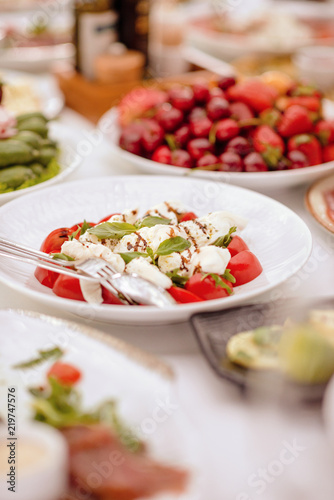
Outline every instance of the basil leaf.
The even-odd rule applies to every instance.
[[[189,277],[179,275],[178,272],[181,270],[178,268],[168,272],[166,272],[166,274],[172,281],[175,284],[182,287],[186,284],[189,279]]]
[[[127,264],[133,260],[134,259],[140,257],[148,257],[148,255],[147,253],[137,252],[133,251],[135,252],[131,252],[119,253],[119,254],[122,258],[126,264]]]
[[[227,234],[218,238],[212,245],[220,247],[227,248],[231,241],[232,240],[231,236],[235,231],[236,233],[237,228],[236,226],[232,226]]]
[[[39,350],[38,352],[39,356],[35,358],[25,362],[19,363],[13,366],[13,368],[18,369],[24,369],[33,367],[38,365],[45,361],[52,359],[55,360],[60,358],[64,353],[59,347],[55,347],[48,350]]]
[[[156,252],[155,251],[156,255],[161,256],[165,256],[170,254],[174,252],[181,252],[189,248],[191,245],[190,241],[187,240],[182,237],[178,236],[175,237],[171,238],[164,241],[160,244]]]
[[[154,253],[151,247],[147,247],[146,250],[147,254],[151,259],[153,264],[156,265]]]
[[[79,233],[80,231],[81,233],[81,228],[82,227],[78,226],[78,229],[70,235],[68,236],[68,240],[71,241],[73,241],[75,238]]]
[[[139,230],[140,229],[144,227],[152,227],[156,225],[169,225],[171,222],[171,220],[166,218],[155,216],[148,216],[136,222],[136,226]]]
[[[56,254],[52,254],[52,258],[55,259],[59,259],[67,261],[74,261],[75,259],[63,253],[54,253]]]
[[[92,227],[92,225],[88,223],[87,222],[85,219],[81,228],[80,235],[86,234],[85,233],[88,229]]]
[[[229,281],[234,284],[235,282],[236,284],[236,280],[235,277],[231,274],[229,269],[226,269],[224,274],[223,277]]]
[[[212,273],[207,273],[204,275],[203,276],[201,281],[203,281],[206,277],[211,276],[215,283],[216,288],[217,287],[219,286],[227,290],[227,291],[230,296],[233,292],[233,291],[222,279],[219,275]]]
[[[133,233],[138,229],[136,227],[130,224],[122,222],[105,222],[92,228],[88,229],[88,233],[92,234],[96,236],[100,239],[120,239],[124,236]]]

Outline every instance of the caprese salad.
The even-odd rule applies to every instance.
[[[226,211],[218,211],[199,217],[177,201],[166,201],[152,207],[140,218],[138,209],[126,210],[121,213],[109,215],[97,223],[87,222],[78,223],[71,227],[55,229],[46,237],[41,247],[42,251],[66,260],[83,260],[91,258],[100,258],[111,264],[117,272],[134,273],[163,288],[180,304],[223,298],[232,295],[234,288],[252,281],[262,273],[262,267],[258,259],[239,235],[248,222],[243,217]],[[97,304],[122,304],[123,302],[97,283],[96,285],[68,276],[37,268],[34,274],[40,283],[52,289],[55,294],[61,297]]]

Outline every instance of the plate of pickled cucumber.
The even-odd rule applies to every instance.
[[[230,362],[243,368],[260,371],[275,371],[290,380],[299,384],[325,384],[334,374],[334,310],[313,309],[309,311],[305,320],[301,322],[288,318],[283,325],[275,325],[265,326],[235,334],[228,341],[226,347],[226,354]]]
[[[7,115],[5,109],[0,106],[0,205],[23,194],[53,184],[62,180],[71,173],[80,163],[80,158],[75,153],[78,138],[72,129],[55,121],[50,121],[40,112],[25,113],[14,118],[11,114]]]

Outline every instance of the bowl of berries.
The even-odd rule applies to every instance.
[[[334,170],[334,103],[324,98],[319,90],[310,85],[295,81],[283,73],[268,72],[260,77],[237,81],[234,77],[222,77],[209,80],[196,80],[190,85],[171,84],[164,88],[142,88],[134,89],[122,99],[117,108],[113,108],[101,118],[99,126],[120,156],[145,173],[167,175],[188,175],[230,183],[254,189],[287,187],[310,182]]]

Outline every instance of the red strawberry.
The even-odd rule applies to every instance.
[[[278,131],[281,136],[286,137],[290,137],[294,135],[302,134],[311,132],[313,128],[313,124],[310,118],[308,110],[302,106],[298,105],[293,105],[286,110],[283,115],[278,125]]]
[[[294,105],[299,105],[304,107],[310,111],[315,112],[319,112],[321,107],[321,99],[315,96],[297,96],[295,97],[291,97],[287,99],[286,104],[286,108],[290,107]]]
[[[321,146],[318,140],[314,136],[306,134],[301,134],[303,135],[298,135],[293,137],[289,139],[288,144],[288,150],[290,151],[297,150],[303,152],[307,158],[309,162],[310,166],[317,165],[322,163],[322,153]]]
[[[255,129],[252,135],[253,140],[253,144],[255,151],[261,153],[267,165],[271,168],[275,169],[279,161],[283,154],[285,147],[284,143],[282,139],[272,128],[267,125],[261,125]]]
[[[324,163],[332,161],[334,161],[334,144],[329,144],[331,145],[327,145],[323,150],[323,161]]]
[[[334,142],[334,120],[320,120],[316,125],[314,131],[314,132],[318,137],[321,143],[325,146]]]
[[[267,147],[275,148],[283,154],[285,147],[284,143],[282,139],[272,128],[267,125],[262,125],[257,127],[253,133],[253,141],[254,149],[259,152],[264,152],[269,148]]]
[[[274,88],[267,85],[259,79],[252,79],[246,80],[227,89],[226,94],[231,101],[240,101],[250,106],[250,108],[259,113],[269,108],[272,108],[275,100],[278,96],[277,92]]]
[[[167,94],[161,90],[142,88],[133,89],[133,90],[121,99],[118,107],[119,117],[119,122],[122,127],[125,126],[150,109],[167,101]]]

